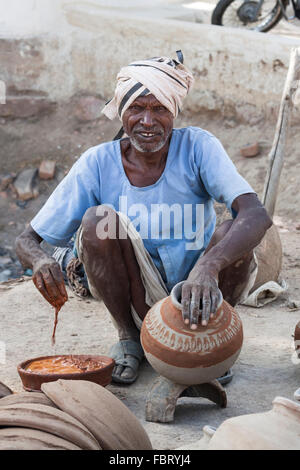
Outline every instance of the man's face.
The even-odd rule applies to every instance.
[[[136,99],[123,114],[123,127],[130,140],[131,144],[140,152],[156,152],[162,149],[168,140],[172,132],[173,126],[173,114],[165,107],[152,95],[147,95]]]

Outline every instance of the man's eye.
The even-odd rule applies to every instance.
[[[142,109],[142,107],[137,105],[133,105],[128,108],[136,111],[141,111]]]
[[[167,111],[167,109],[163,106],[159,106],[154,109],[159,112]]]

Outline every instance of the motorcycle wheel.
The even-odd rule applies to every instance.
[[[237,10],[246,2],[237,0],[220,0],[217,4],[212,14],[211,23],[215,25],[225,26],[230,27],[245,27],[250,30],[261,32],[266,32],[273,28],[280,20],[283,17],[280,4],[277,0],[273,1],[275,3],[272,9],[262,18],[255,22],[256,23],[254,26],[254,22],[244,22],[238,17]],[[228,23],[224,24],[224,17],[226,12],[227,14],[230,7],[233,7],[232,16],[234,17],[235,23],[234,25]],[[253,4],[258,2],[251,1],[247,3]],[[232,5],[233,2],[236,7],[235,9]],[[284,0],[283,2],[284,6],[286,3]]]

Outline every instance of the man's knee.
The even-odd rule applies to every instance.
[[[100,205],[98,206],[94,206],[89,208],[85,213],[82,220],[82,239],[83,243],[88,242],[99,246],[101,241],[105,241],[116,238],[116,229],[118,218],[116,211],[110,207],[105,205]]]
[[[117,215],[116,211],[112,208],[108,206],[104,205],[100,205],[98,206],[94,206],[87,209],[83,217],[82,222],[82,227],[85,232],[96,231],[97,227],[99,223],[103,222],[103,226],[110,221],[117,219]]]

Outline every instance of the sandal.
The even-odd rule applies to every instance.
[[[229,369],[225,374],[217,379],[218,381],[221,385],[225,385],[231,382],[234,374],[233,373],[231,369]]]
[[[131,384],[137,379],[138,375],[138,369],[141,362],[144,357],[144,352],[141,344],[136,342],[132,340],[121,340],[112,347],[109,354],[115,361],[115,367],[112,374],[112,381],[118,383]],[[122,376],[114,373],[117,366],[129,367],[135,372],[134,376],[130,378],[122,378]]]

